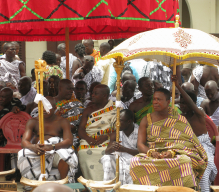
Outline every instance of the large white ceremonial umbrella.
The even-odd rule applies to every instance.
[[[201,64],[205,64],[214,66],[219,64],[219,39],[214,36],[199,30],[193,29],[187,29],[179,28],[178,19],[179,21],[179,16],[176,16],[175,28],[161,28],[148,31],[140,33],[131,37],[120,44],[103,57],[100,59],[116,58],[116,63],[114,63],[114,67],[117,73],[117,94],[116,99],[117,111],[116,134],[116,141],[119,142],[120,116],[120,75],[124,66],[124,62],[133,59],[142,58],[146,60],[151,60],[156,59],[161,62],[165,65],[169,67],[173,66],[173,75],[176,75],[176,66],[188,61],[197,61]],[[172,91],[172,106],[174,109],[175,91],[175,82],[173,82]],[[119,158],[117,158],[116,178],[120,177],[119,176]]]
[[[215,36],[196,29],[182,28],[160,28],[140,33],[126,40],[120,44],[103,57],[103,59],[118,57],[120,57],[125,61],[136,58],[141,58],[149,60],[156,59],[162,62],[165,66],[170,66],[174,64],[174,57],[176,60],[176,65],[181,64],[186,61],[197,61],[202,64],[213,65],[219,65],[219,38],[215,37]]]

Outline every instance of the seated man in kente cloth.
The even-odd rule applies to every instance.
[[[100,159],[104,154],[107,146],[109,142],[109,134],[111,134],[113,130],[113,125],[115,121],[116,117],[116,107],[114,101],[108,100],[110,91],[108,86],[102,84],[95,86],[92,95],[92,105],[88,106],[83,112],[81,122],[80,122],[78,134],[81,139],[78,154],[79,162],[83,175],[87,179],[103,181],[103,168]]]
[[[74,147],[78,147],[79,141],[78,136],[77,138],[78,128],[79,124],[81,119],[82,113],[84,109],[83,105],[80,100],[77,99],[73,93],[74,87],[71,81],[67,79],[63,79],[61,80],[60,80],[58,88],[59,89],[58,94],[56,97],[54,97],[56,104],[57,109],[56,114],[65,118],[70,121],[71,126],[71,130],[73,134],[73,143]]]
[[[55,100],[51,97],[46,97],[52,105],[50,111],[44,113],[44,144],[39,144],[39,121],[38,117],[28,120],[21,144],[23,149],[18,152],[18,167],[20,170],[22,176],[32,180],[38,180],[41,174],[40,155],[45,154],[45,158],[46,176],[47,180],[55,180],[64,179],[68,175],[70,183],[74,181],[74,176],[77,169],[78,164],[78,160],[76,155],[74,151],[71,146],[73,140],[71,132],[70,125],[69,121],[65,119],[54,114],[56,107]]]
[[[211,183],[215,178],[217,174],[217,169],[214,162],[214,158],[215,148],[212,143],[207,131],[205,119],[205,113],[200,109],[196,106],[196,103],[197,97],[194,92],[185,92],[181,86],[179,84],[174,75],[171,79],[176,82],[176,86],[181,94],[180,99],[180,107],[182,111],[182,115],[186,117],[192,128],[194,133],[197,137],[202,145],[207,154],[208,160],[208,162],[207,167],[199,184],[200,187],[202,192],[210,192],[210,187]]]
[[[139,127],[138,140],[137,145],[140,153],[131,159],[130,172],[134,184],[161,186],[175,186],[196,187],[202,177],[207,166],[207,154],[194,133],[190,125],[185,117],[180,115],[173,109],[169,108],[170,98],[170,92],[164,88],[160,88],[154,93],[153,100],[154,113],[148,114],[143,118]]]
[[[134,124],[134,114],[128,109],[123,109],[120,113],[120,122],[119,143],[116,142],[116,132],[113,132],[110,137],[110,142],[106,149],[105,154],[101,159],[101,163],[103,164],[104,176],[103,180],[105,181],[114,179],[115,178],[116,168],[116,154],[113,152],[119,152],[119,180],[121,181],[122,185],[127,184],[131,184],[133,183],[132,179],[130,175],[130,166],[131,158],[136,155],[138,154],[137,146],[138,132],[139,126],[136,124]]]

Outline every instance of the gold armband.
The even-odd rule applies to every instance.
[[[172,150],[168,150],[168,153],[169,151],[172,155],[172,158],[174,158],[176,153],[177,152],[175,152]]]
[[[156,150],[155,149],[151,149],[147,151],[147,156],[150,157],[151,157],[152,152],[156,152]]]

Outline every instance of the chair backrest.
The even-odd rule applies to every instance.
[[[206,123],[206,127],[209,135],[212,140],[213,136],[218,136],[218,131],[217,127],[214,123],[210,118],[211,117],[207,116],[205,118]]]
[[[0,120],[0,129],[2,129],[4,135],[7,140],[7,145],[4,147],[12,147],[10,148],[17,147],[21,147],[21,145],[22,137],[25,131],[25,127],[27,122],[31,117],[30,115],[25,112],[20,112],[16,114],[12,112],[11,112],[7,114]]]
[[[216,136],[216,144],[215,153],[214,162],[218,170],[219,170],[219,136]],[[219,185],[219,172],[216,176],[215,180],[214,181],[214,185]]]

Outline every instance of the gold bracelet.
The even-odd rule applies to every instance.
[[[110,139],[110,135],[107,135],[108,139],[109,141]]]
[[[151,157],[152,152],[156,152],[156,150],[155,149],[151,149],[147,151],[147,156],[150,157]]]
[[[174,157],[176,153],[177,152],[175,152],[172,150],[168,150],[168,153],[169,151],[172,155],[172,158],[174,158]]]

